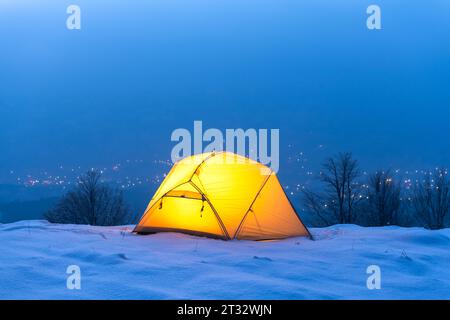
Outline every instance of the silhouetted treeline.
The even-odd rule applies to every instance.
[[[302,190],[304,209],[311,214],[314,226],[326,226],[335,224],[350,223],[366,226],[385,226],[389,225],[410,226],[422,226],[429,229],[440,229],[446,227],[446,221],[450,216],[450,179],[446,169],[439,168],[429,172],[422,178],[417,180],[409,188],[404,188],[400,177],[395,177],[389,169],[376,171],[370,174],[362,175],[357,161],[353,158],[351,153],[339,153],[338,155],[326,159],[322,165],[322,169],[317,177],[319,181],[319,191],[308,188]]]

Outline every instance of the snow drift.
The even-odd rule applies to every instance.
[[[5,299],[450,299],[450,229],[432,231],[416,228],[385,227],[381,228],[365,228],[352,225],[343,225],[311,230],[315,241],[304,238],[293,238],[285,240],[268,242],[240,241],[223,241],[172,233],[165,233],[143,236],[130,233],[132,226],[116,227],[101,227],[51,224],[45,221],[23,221],[9,224],[0,224],[0,298]],[[81,290],[69,290],[66,286],[67,275],[66,270],[69,265],[78,265],[81,270]],[[368,265],[378,265],[381,269],[381,289],[369,290],[365,284],[369,276],[366,272]]]

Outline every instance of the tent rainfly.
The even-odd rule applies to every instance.
[[[184,159],[176,163],[159,187],[134,231],[142,234],[160,232],[177,232],[223,239],[270,240],[298,236],[311,236],[286,195],[275,174],[270,168],[248,158],[228,152],[198,154]]]

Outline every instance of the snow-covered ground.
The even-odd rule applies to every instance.
[[[450,229],[432,231],[416,228],[385,227],[381,228],[364,228],[352,225],[343,225],[311,230],[315,238],[315,242],[305,238],[295,238],[274,242],[224,241],[171,233],[142,236],[130,234],[132,227],[100,227],[50,224],[45,221],[23,221],[9,224],[0,224],[0,299],[23,298],[30,299],[217,299],[450,299]],[[66,268],[70,265],[78,265],[81,270],[81,290],[69,290],[66,286]],[[366,270],[369,265],[378,265],[381,269],[381,289],[369,290],[366,285],[367,275]]]

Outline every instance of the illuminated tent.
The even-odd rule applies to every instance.
[[[180,232],[224,239],[243,239],[260,240],[279,239],[295,236],[310,236],[309,232],[300,219],[286,195],[275,174],[271,169],[257,162],[235,154],[226,152],[198,154],[184,159],[175,164],[154,195],[140,221],[133,231],[139,233],[152,233],[165,231]]]

